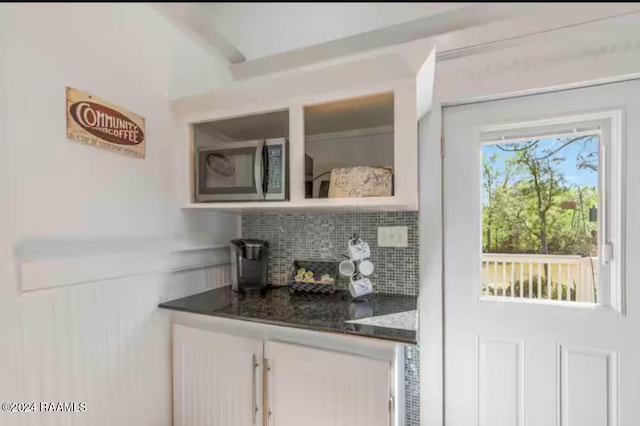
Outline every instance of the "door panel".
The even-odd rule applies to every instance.
[[[640,394],[638,382],[640,375],[640,343],[636,337],[640,324],[640,317],[636,310],[640,294],[635,282],[640,269],[640,226],[637,220],[628,220],[624,225],[626,240],[615,249],[614,260],[625,265],[626,286],[621,283],[626,311],[619,312],[609,307],[571,301],[565,292],[566,302],[522,299],[522,295],[537,292],[531,279],[525,283],[521,277],[537,275],[540,283],[541,272],[529,272],[528,266],[514,268],[513,263],[501,270],[497,280],[503,297],[484,297],[482,284],[488,273],[483,268],[481,128],[606,111],[620,111],[626,119],[622,123],[623,166],[614,172],[623,172],[622,217],[640,217],[640,186],[630,182],[640,182],[640,145],[636,143],[640,138],[640,82],[635,81],[553,93],[446,108],[444,114],[445,156],[443,166],[444,201],[445,349],[445,414],[447,426],[632,426],[640,424]],[[564,265],[553,268],[553,273],[571,282],[579,275]],[[557,281],[552,287],[556,298],[561,288]]]
[[[332,352],[306,347],[275,342],[266,342],[265,347],[265,355],[269,362],[270,370],[267,374],[268,388],[267,403],[271,413],[268,425],[273,426],[390,426],[391,422],[389,403],[390,391],[390,363],[353,355]]]
[[[478,347],[479,351],[478,356],[479,387],[478,398],[480,426],[524,426],[524,406],[523,402],[524,394],[524,361],[523,345],[521,341],[512,341],[480,338]]]
[[[262,340],[247,339],[180,325],[174,325],[174,426],[256,426],[262,424],[261,402],[262,398],[261,362],[262,358]]]
[[[607,425],[610,418],[614,421],[618,418],[617,407],[617,366],[617,354],[612,352],[606,352],[590,349],[566,347],[559,345],[560,396],[561,417],[563,425],[572,426],[588,426]]]

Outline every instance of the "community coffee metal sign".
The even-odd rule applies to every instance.
[[[66,103],[67,137],[78,142],[130,156],[138,158],[145,158],[145,121],[143,117],[81,91],[67,87],[66,92]]]

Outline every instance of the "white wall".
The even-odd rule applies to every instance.
[[[148,250],[166,252],[187,246],[224,244],[237,233],[237,217],[223,214],[181,211],[178,188],[186,183],[186,176],[178,176],[177,144],[186,142],[186,128],[172,119],[168,97],[191,94],[195,88],[229,81],[226,67],[199,49],[146,4],[75,4],[39,5],[1,4],[0,9],[0,219],[0,351],[0,401],[87,401],[87,413],[59,415],[0,413],[0,424],[7,425],[170,425],[170,342],[168,315],[155,308],[158,302],[226,283],[226,266],[167,274],[159,272],[144,275],[24,293],[17,289],[16,261],[26,258],[32,261],[57,257],[102,256],[105,250],[115,257]],[[65,86],[72,86],[116,103],[146,118],[147,148],[145,160],[127,158],[65,139]]]
[[[182,36],[175,33],[175,28],[168,29],[163,22],[158,26],[162,28],[161,34],[170,34],[175,45],[171,53],[171,69],[169,95],[171,99],[198,94],[202,92],[233,83],[234,79],[230,71],[226,59],[218,55],[210,49],[204,54],[204,50],[198,43],[194,43],[190,38],[188,43]]]
[[[436,67],[436,82],[441,102],[455,102],[465,99],[572,84],[623,75],[640,73],[640,34],[637,29],[640,24],[640,15],[638,13],[547,32],[503,43],[481,47],[473,55],[438,61]]]

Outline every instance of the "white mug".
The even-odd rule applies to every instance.
[[[355,281],[352,276],[349,286],[349,290],[353,298],[358,298],[372,293],[373,291],[371,282],[368,278],[364,278],[356,280]]]
[[[349,277],[353,276],[356,270],[356,267],[354,262],[350,260],[344,260],[340,262],[339,267],[339,271],[341,275]]]
[[[371,255],[369,244],[359,239],[353,239],[349,241],[348,247],[349,255],[352,261],[356,261],[365,259],[369,258]]]
[[[358,269],[361,274],[365,276],[370,276],[373,272],[374,271],[374,267],[373,263],[369,260],[362,260],[358,266]]]

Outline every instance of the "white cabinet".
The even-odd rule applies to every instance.
[[[185,126],[180,142],[179,170],[186,208],[234,211],[261,211],[384,210],[418,210],[418,122],[429,110],[433,94],[433,81],[435,70],[435,52],[426,50],[409,61],[401,55],[384,55],[341,63],[299,72],[242,82],[201,95],[172,101],[172,112]],[[284,180],[288,186],[288,198],[283,201],[230,201],[196,202],[194,187],[196,176],[194,149],[201,143],[214,143],[230,147],[243,139],[288,138],[288,171]],[[332,170],[363,166],[387,169],[392,175],[392,180],[384,179],[384,191],[371,191],[363,196],[350,196],[354,191],[342,191],[341,197],[325,198]]]
[[[267,342],[265,346],[265,357],[268,363],[268,370],[265,375],[265,387],[268,391],[265,399],[268,409],[268,426],[388,426],[392,424],[390,397],[390,379],[391,367],[389,363],[364,357],[276,342]]]
[[[174,353],[174,426],[389,426],[394,424],[392,406],[392,362],[292,344],[246,338],[182,325],[174,325],[173,349]]]
[[[263,341],[238,337],[180,325],[174,325],[173,348],[173,372],[174,426],[249,426],[262,425],[262,363]]]

